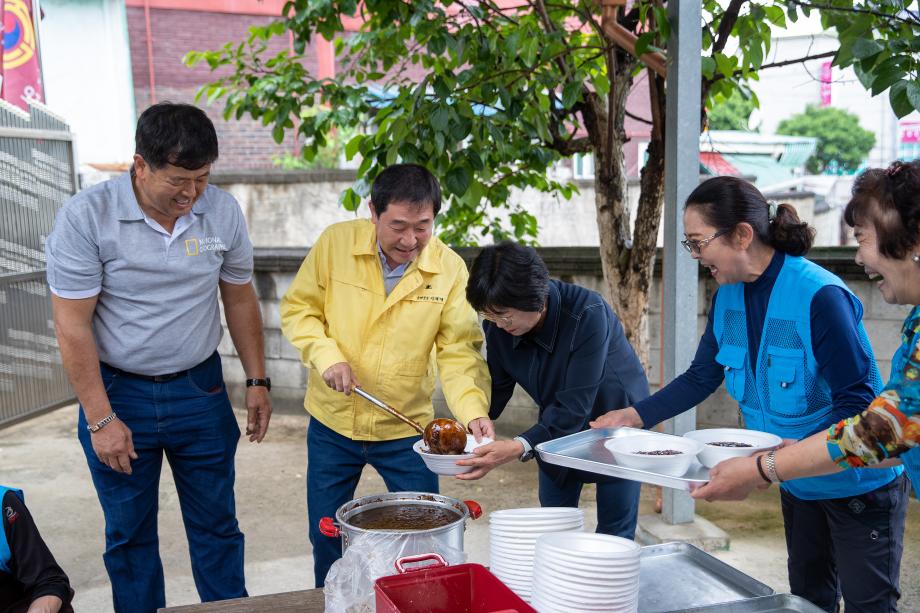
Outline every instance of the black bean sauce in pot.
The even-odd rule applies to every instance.
[[[368,530],[404,530],[408,531],[425,530],[443,527],[460,519],[460,514],[447,508],[429,505],[395,505],[374,508],[362,511],[347,519],[347,523],[357,528]]]

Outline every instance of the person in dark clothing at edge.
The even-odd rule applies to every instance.
[[[882,389],[882,381],[862,322],[863,305],[837,276],[804,258],[813,241],[814,230],[800,220],[792,205],[771,203],[751,184],[735,177],[716,177],[703,182],[688,197],[684,213],[685,249],[708,270],[719,284],[697,352],[689,369],[652,396],[625,409],[613,411],[592,423],[592,427],[650,427],[697,405],[718,389],[723,380],[730,396],[738,402],[744,426],[798,441],[862,411]],[[793,480],[781,484],[781,499],[788,553],[788,570],[791,592],[832,613],[838,611],[841,592],[847,613],[880,613],[898,610],[900,564],[909,491],[901,466]],[[780,481],[769,453],[761,461],[765,486]]]
[[[531,459],[538,444],[587,429],[588,423],[613,407],[631,406],[650,395],[646,375],[613,310],[597,292],[549,278],[547,267],[534,249],[508,241],[484,248],[473,262],[467,288],[467,299],[483,318],[488,365],[492,380],[490,418],[499,418],[518,383],[539,406],[538,422],[513,440],[498,441],[475,449],[476,457],[457,464],[475,466],[471,472],[457,476],[461,479],[479,479],[499,465],[518,459],[525,461]],[[598,532],[632,539],[635,533],[640,483],[549,465],[538,459],[540,505],[577,507],[583,483],[597,483]]]
[[[2,518],[2,530],[0,534],[0,613],[74,613],[70,603],[74,594],[70,586],[68,578],[56,561],[41,537],[32,517],[24,503],[24,496],[20,490],[0,486],[0,514]]]

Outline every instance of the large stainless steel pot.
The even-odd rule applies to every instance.
[[[413,541],[425,537],[432,537],[447,546],[460,551],[463,551],[463,538],[466,520],[481,517],[481,506],[473,501],[463,501],[437,494],[417,492],[393,492],[368,496],[353,500],[343,505],[336,511],[335,518],[325,517],[320,520],[319,528],[324,535],[334,538],[341,536],[343,553],[348,547],[350,542],[358,536],[368,532],[393,533],[394,537],[407,541]],[[376,530],[370,531],[351,525],[349,519],[359,513],[374,508],[390,506],[405,506],[407,505],[431,506],[449,509],[459,514],[459,518],[451,523],[441,527],[424,530]]]

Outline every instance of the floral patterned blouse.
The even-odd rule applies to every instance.
[[[881,462],[888,458],[902,455],[914,449],[909,462],[906,457],[902,459],[910,471],[912,464],[920,464],[920,439],[920,304],[909,313],[902,329],[901,343],[892,360],[891,376],[885,388],[862,414],[841,421],[831,427],[827,434],[827,447],[832,459],[841,467],[861,467]]]

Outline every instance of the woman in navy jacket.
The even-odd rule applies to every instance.
[[[685,247],[720,283],[709,314],[709,320],[691,367],[654,395],[626,409],[609,413],[591,425],[599,427],[624,426],[649,427],[699,404],[724,382],[727,392],[737,401],[745,427],[770,432],[786,439],[802,439],[863,411],[883,386],[862,322],[862,304],[838,277],[802,257],[810,248],[814,233],[790,205],[769,203],[751,183],[732,177],[717,177],[704,182],[688,197],[684,215]],[[841,590],[848,613],[896,611],[900,593],[898,580],[909,489],[901,467],[849,472],[784,482],[781,489],[791,591],[829,612],[837,612]],[[764,473],[770,481],[780,481],[773,466],[764,461]]]
[[[490,416],[493,420],[500,416],[511,397],[516,384],[521,386],[539,406],[539,421],[511,441],[499,441],[476,449],[477,458],[458,462],[476,468],[458,479],[479,479],[501,463],[532,458],[537,444],[587,429],[589,422],[613,407],[627,407],[649,396],[648,383],[639,359],[626,339],[621,323],[600,294],[572,284],[550,279],[545,264],[533,249],[509,241],[484,248],[473,263],[467,287],[467,299],[482,316],[492,388]],[[577,506],[583,483],[597,483],[598,532],[634,538],[640,484],[545,464],[539,459],[539,498],[542,506]]]

